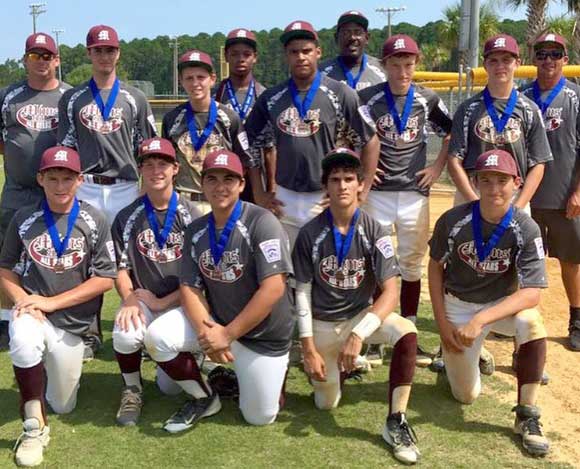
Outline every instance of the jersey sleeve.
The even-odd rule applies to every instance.
[[[427,118],[432,128],[440,137],[444,137],[451,133],[452,127],[452,121],[448,109],[443,101],[436,93],[432,93],[429,100],[429,113]]]
[[[98,277],[113,278],[117,278],[117,270],[115,248],[112,238],[110,228],[103,214],[97,220],[97,226],[98,238],[92,253],[92,270],[91,274]]]
[[[527,139],[528,145],[528,153],[529,169],[536,165],[548,162],[553,160],[552,152],[550,148],[544,123],[540,110],[536,107],[532,113],[532,118],[530,127],[528,131]]]
[[[23,249],[23,244],[18,231],[18,225],[17,218],[16,216],[12,218],[5,235],[0,253],[0,267],[9,270],[15,270],[14,268],[20,261]]]
[[[545,254],[540,230],[537,224],[533,220],[528,219],[526,225],[522,227],[522,233],[524,237],[522,249],[516,256],[516,267],[518,278],[520,288],[548,288],[545,261]]]
[[[448,237],[449,231],[446,214],[443,214],[436,222],[432,236],[429,242],[430,252],[430,258],[437,262],[441,262],[446,257],[448,249]]]
[[[230,136],[234,152],[239,156],[244,167],[248,168],[260,166],[260,160],[256,160],[254,159],[250,150],[247,133],[239,117],[236,113],[231,113],[230,118],[231,119]]]
[[[197,236],[191,224],[185,232],[184,241],[184,250],[181,263],[180,276],[180,283],[203,291],[205,288],[203,277],[199,268],[199,254],[196,250],[196,244],[193,239],[195,234]]]
[[[4,102],[6,95],[7,91],[7,87],[0,89],[0,143],[5,141],[5,137],[6,125],[4,119]]]
[[[122,219],[122,215],[118,213],[113,223],[111,230],[111,234],[114,246],[117,265],[118,269],[128,270],[132,270],[132,266],[127,252],[128,244],[128,239],[124,241],[124,229],[126,225],[126,220]]]
[[[156,136],[157,134],[155,119],[150,105],[143,93],[139,92],[138,94],[137,107],[136,126],[134,136],[135,153],[137,150],[140,144],[145,140]]]
[[[77,147],[78,138],[74,121],[74,115],[73,104],[71,100],[72,96],[72,91],[70,90],[63,94],[59,101],[58,105],[59,117],[57,131],[57,140],[59,144],[73,148]]]
[[[387,231],[386,227],[379,224],[374,237],[373,256],[373,260],[375,275],[377,282],[381,283],[394,276],[400,275],[400,272],[393,245],[392,240]]]
[[[267,107],[267,95],[270,93],[263,93],[256,101],[245,123],[245,128],[247,135],[249,146],[249,151],[253,161],[261,161],[261,156],[263,148],[271,148],[276,144],[274,131]]]
[[[313,281],[314,277],[314,268],[312,256],[312,242],[307,231],[303,227],[300,231],[297,237],[292,254],[292,258],[296,282],[309,283]]]
[[[344,113],[345,119],[349,128],[349,139],[357,151],[361,151],[362,149],[376,133],[367,107],[362,105],[361,100],[356,92],[346,85],[344,85]]]
[[[268,212],[264,212],[255,225],[255,231],[252,237],[252,246],[255,258],[257,277],[259,284],[267,277],[277,274],[286,274],[293,275],[293,269],[291,259],[289,239],[281,224],[275,216]]]

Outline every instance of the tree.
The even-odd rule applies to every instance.
[[[546,24],[546,15],[548,0],[507,0],[507,4],[516,9],[526,5],[526,17],[528,22],[526,32],[526,42],[528,51],[530,51],[536,38],[544,32]]]
[[[64,81],[69,84],[73,86],[77,86],[87,81],[91,78],[92,74],[92,64],[86,63],[73,68],[69,73],[65,75]],[[116,70],[117,76],[120,80],[124,81],[128,81],[128,73],[123,67],[118,65]]]
[[[418,67],[422,70],[435,71],[443,71],[450,58],[450,54],[448,50],[435,43],[431,44],[426,44],[421,47],[421,61]]]

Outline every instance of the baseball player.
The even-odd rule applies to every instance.
[[[117,312],[113,334],[113,345],[124,383],[117,421],[122,426],[135,425],[139,418],[143,402],[140,366],[145,333],[148,325],[163,313],[171,314],[180,306],[179,291],[179,277],[183,248],[185,228],[200,215],[191,202],[174,191],[173,180],[179,169],[174,148],[167,139],[153,138],[144,141],[140,147],[138,162],[144,195],[119,212],[112,227],[112,234],[118,262],[118,275],[116,286],[122,301],[121,309]],[[157,370],[159,387],[164,393],[172,394],[172,389],[182,389],[170,381],[160,365]]]
[[[335,41],[339,50],[339,55],[320,64],[320,70],[331,78],[342,82],[358,91],[377,84],[382,83],[387,79],[380,61],[376,58],[369,55],[365,52],[369,39],[368,27],[369,21],[360,11],[352,10],[342,14],[337,21],[335,36]]]
[[[405,417],[414,372],[417,344],[417,330],[412,322],[394,313],[397,301],[397,277],[399,271],[393,246],[386,228],[359,208],[358,196],[363,189],[363,177],[359,156],[351,150],[339,148],[330,152],[322,162],[322,184],[329,197],[329,207],[309,222],[300,230],[293,252],[293,262],[295,270],[299,333],[304,353],[304,368],[314,386],[314,402],[319,409],[336,408],[341,398],[341,372],[349,373],[354,369],[364,343],[394,345],[389,381],[389,412],[383,432],[383,439],[393,448],[394,456],[403,463],[416,463],[420,456],[415,436]],[[382,290],[376,301],[372,302],[376,286]]]
[[[532,216],[540,227],[546,250],[550,256],[558,259],[561,267],[561,273],[570,306],[569,335],[569,345],[572,350],[580,351],[580,169],[579,165],[580,145],[580,87],[564,78],[562,68],[568,61],[566,42],[561,36],[553,33],[546,33],[538,38],[534,46],[534,63],[537,68],[537,80],[522,90],[523,94],[534,100],[542,112],[549,143],[555,159],[547,163],[543,179],[531,201]]]
[[[212,212],[194,221],[186,232],[181,279],[181,299],[184,313],[164,314],[150,324],[145,336],[145,343],[152,358],[158,362],[172,379],[178,381],[184,371],[183,357],[200,348],[215,362],[226,363],[232,362],[239,384],[239,406],[245,420],[252,425],[264,425],[272,423],[276,418],[288,364],[288,358],[294,322],[286,279],[292,272],[288,238],[277,219],[263,208],[241,201],[239,197],[244,185],[242,164],[237,155],[227,150],[218,150],[207,155],[203,163],[202,186],[205,195],[212,208]],[[202,418],[218,411],[220,407],[219,397],[204,387],[205,397],[186,405],[167,421],[165,428],[171,432],[188,428]]]
[[[88,329],[101,305],[97,297],[113,287],[113,279],[116,275],[115,254],[108,224],[103,214],[88,203],[78,200],[76,196],[82,182],[80,158],[77,152],[71,148],[57,146],[46,149],[41,158],[37,180],[46,197],[35,205],[22,208],[14,216],[8,228],[0,256],[0,284],[15,304],[10,317],[10,354],[20,394],[23,431],[16,444],[15,462],[21,466],[36,466],[43,460],[43,450],[48,444],[50,431],[47,420],[45,401],[58,414],[70,413],[75,407],[81,374],[84,347],[82,336]]]
[[[58,101],[62,95],[70,86],[59,81],[55,75],[60,60],[57,47],[52,37],[45,33],[37,33],[29,36],[26,41],[23,61],[26,71],[26,80],[15,83],[0,91],[0,154],[4,155],[3,159],[5,180],[0,201],[0,248],[7,228],[17,210],[24,206],[34,204],[41,200],[43,193],[35,178],[41,156],[44,150],[56,144],[56,130],[58,123]],[[0,290],[0,350],[8,348],[8,318],[11,306],[4,292]]]
[[[379,144],[367,116],[359,114],[360,100],[353,89],[319,72],[317,66],[321,53],[316,32],[310,23],[303,21],[294,21],[287,26],[280,37],[290,72],[290,79],[265,91],[258,99],[246,123],[251,148],[255,161],[259,160],[261,150],[272,146],[276,147],[277,155],[275,191],[266,193],[252,181],[256,203],[271,210],[280,217],[293,245],[299,229],[310,219],[322,210],[326,204],[320,182],[322,159],[329,151],[338,146],[351,147],[361,151],[361,161],[364,169],[365,183],[361,198],[365,200],[375,175]]]
[[[491,330],[515,337],[519,345],[517,375],[518,403],[514,408],[516,415],[514,431],[521,436],[524,449],[531,455],[540,456],[549,452],[549,443],[542,431],[539,409],[536,405],[546,354],[546,331],[537,307],[540,297],[540,289],[547,287],[544,253],[539,226],[523,211],[511,201],[521,181],[516,161],[511,154],[503,150],[490,150],[479,156],[474,163],[474,183],[480,194],[480,199],[456,207],[443,214],[436,224],[430,244],[429,283],[431,299],[443,346],[443,357],[452,394],[460,403],[471,404],[482,390],[478,362],[484,339]]]
[[[189,98],[187,102],[178,106],[164,116],[162,127],[162,136],[173,142],[180,167],[176,180],[176,190],[190,199],[202,214],[208,213],[211,208],[202,191],[201,184],[201,173],[204,160],[207,154],[215,150],[226,149],[239,155],[247,168],[254,167],[249,173],[250,178],[256,177],[261,182],[259,164],[253,164],[248,148],[247,136],[238,113],[224,104],[216,102],[211,95],[211,89],[215,85],[216,77],[211,57],[202,51],[192,50],[186,52],[179,58],[178,65],[180,81]]]

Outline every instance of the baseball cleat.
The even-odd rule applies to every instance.
[[[383,439],[392,447],[394,456],[397,460],[406,464],[414,464],[419,460],[421,455],[416,445],[417,438],[415,433],[406,420],[405,414],[400,412],[389,416],[383,429]]]
[[[0,321],[0,351],[7,350],[9,349],[9,344],[10,340],[9,335],[9,322],[7,321]]]
[[[433,359],[431,365],[429,365],[430,372],[431,371],[437,373],[445,373],[445,364],[442,355],[442,350],[440,346],[439,349],[436,355]]]
[[[548,373],[544,369],[542,373],[542,375],[540,383],[542,385],[548,385],[550,380],[550,377]],[[515,350],[512,354],[512,368],[514,372],[517,372],[517,356],[518,356],[516,351]]]
[[[354,365],[357,372],[362,373],[366,373],[372,370],[372,367],[370,362],[368,361],[366,356],[360,355],[356,358],[355,363],[355,365]]]
[[[143,403],[143,391],[136,386],[125,386],[122,391],[120,406],[117,413],[116,418],[117,423],[122,426],[132,426],[136,425],[140,416]]]
[[[40,429],[40,423],[38,419],[34,418],[28,418],[23,423],[23,431],[16,442],[15,447],[15,461],[18,466],[29,467],[40,465],[43,460],[43,450],[48,445],[50,438],[49,434],[50,430],[48,426],[44,426],[44,428]]]
[[[544,435],[542,429],[542,425],[540,421],[540,410],[537,406],[523,405],[517,405],[511,410],[516,412],[516,418],[514,426],[514,432],[522,436],[522,444],[525,450],[532,456],[545,456],[549,451],[550,444],[548,440]]]
[[[495,360],[493,355],[483,346],[480,353],[479,363],[479,367],[480,373],[484,375],[489,376],[493,375],[495,368]]]
[[[417,347],[416,365],[417,367],[424,368],[428,367],[432,364],[433,360],[432,356],[421,348],[418,344]]]
[[[569,322],[569,346],[571,350],[576,351],[580,351],[580,314],[571,315]]]
[[[372,344],[368,346],[368,349],[365,355],[366,359],[370,366],[374,368],[383,365],[383,349],[381,344]]]
[[[186,401],[182,408],[170,417],[165,423],[163,428],[170,433],[177,433],[191,428],[202,419],[213,415],[217,413],[221,410],[221,403],[218,395],[215,393],[207,398],[195,399]]]

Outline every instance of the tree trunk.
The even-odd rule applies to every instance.
[[[545,27],[547,5],[549,0],[528,0],[527,5],[527,17],[528,23],[526,31],[526,40],[527,44],[528,58],[532,56],[533,44],[535,40],[543,31]]]

